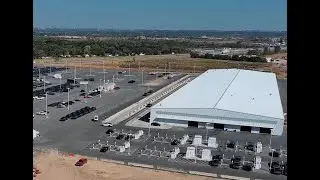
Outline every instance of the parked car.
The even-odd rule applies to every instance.
[[[132,135],[127,135],[125,138],[126,141],[130,140],[128,139],[133,139],[135,137]]]
[[[55,93],[54,93],[50,91],[51,92],[46,93],[49,95],[55,95]]]
[[[87,80],[91,81],[94,81],[94,78],[90,78]]]
[[[111,123],[105,122],[107,123],[102,123],[101,126],[108,127],[112,127],[114,125]]]
[[[216,159],[215,159],[209,162],[210,167],[211,166],[218,166],[220,163],[220,161]]]
[[[240,162],[234,162],[230,164],[230,168],[235,169],[240,169],[241,166]]]
[[[123,136],[125,135],[121,134],[117,136],[116,139],[119,140],[123,139],[125,137]]]
[[[85,90],[80,90],[80,92],[85,92]]]
[[[79,99],[75,99],[74,101],[78,102],[82,100]]]
[[[96,107],[91,107],[91,110],[94,111],[96,110]]]
[[[117,86],[113,88],[115,89],[113,90],[119,90],[121,88]]]
[[[243,170],[248,171],[252,171],[253,169],[253,163],[247,163],[243,165],[242,168]]]
[[[231,159],[231,161],[232,163],[237,162],[241,162],[242,159],[241,156],[235,156],[235,157]]]
[[[110,134],[114,133],[114,130],[110,129],[109,128],[106,132],[106,134]]]
[[[82,158],[76,162],[75,166],[82,166],[87,163],[87,159],[86,158]]]
[[[151,125],[152,126],[160,126],[160,124],[156,122],[152,122]]]
[[[273,174],[278,175],[282,174],[282,172],[280,168],[280,166],[275,167],[271,168],[270,173]]]
[[[246,146],[245,147],[246,149],[250,151],[254,151],[255,150],[255,146],[252,142],[248,142]]]
[[[180,142],[177,140],[173,140],[171,143],[171,145],[178,145]]]
[[[151,107],[153,105],[149,103],[149,104],[146,105],[146,107]]]
[[[233,148],[231,149],[235,148],[235,142],[231,141],[227,143],[227,148]]]
[[[150,94],[153,93],[153,90],[149,90],[150,91],[146,92]]]
[[[50,113],[46,111],[40,111],[35,113],[37,114],[35,115],[46,115]]]
[[[280,152],[278,151],[271,151],[273,152],[269,152],[269,156],[278,157],[280,156]]]
[[[66,121],[67,119],[67,117],[63,116],[65,117],[63,117],[58,121]]]
[[[133,80],[129,80],[131,81],[128,81],[128,83],[135,83],[137,81]]]
[[[143,96],[148,96],[148,93],[144,93]]]
[[[102,147],[100,150],[100,152],[104,152],[103,153],[108,151],[109,149],[109,147]]]

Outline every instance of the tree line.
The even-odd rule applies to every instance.
[[[266,58],[257,56],[249,56],[241,55],[243,56],[235,55],[219,55],[221,54],[215,55],[207,53],[203,55],[199,55],[198,53],[192,52],[190,54],[191,59],[192,58],[200,58],[211,59],[226,60],[237,61],[254,62],[267,62]]]
[[[82,56],[86,54],[91,55],[102,56],[113,55],[124,56],[138,54],[143,53],[147,55],[172,54],[172,52],[176,53],[189,53],[192,49],[199,48],[219,48],[223,47],[242,48],[247,47],[247,45],[242,45],[241,43],[229,44],[219,44],[204,42],[200,42],[189,40],[161,40],[139,39],[132,38],[124,39],[110,39],[106,40],[88,39],[74,40],[62,39],[51,37],[35,36],[33,40],[33,54],[34,58],[49,57],[72,56],[76,56],[80,55]]]

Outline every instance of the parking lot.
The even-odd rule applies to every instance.
[[[64,106],[60,107],[52,106],[47,107],[48,112],[47,116],[43,115],[35,115],[33,120],[34,128],[40,132],[40,136],[34,140],[34,147],[39,148],[55,148],[64,151],[111,159],[150,164],[159,164],[168,167],[180,167],[187,170],[196,170],[206,172],[216,172],[245,177],[252,177],[266,179],[285,179],[286,177],[282,175],[278,176],[270,174],[268,170],[268,163],[272,161],[286,162],[286,126],[283,136],[274,136],[271,138],[272,142],[272,149],[281,149],[283,153],[280,157],[274,157],[269,156],[270,148],[270,135],[264,134],[258,135],[245,132],[241,133],[227,132],[219,130],[210,130],[194,128],[184,128],[174,127],[170,129],[159,129],[151,128],[149,133],[149,127],[132,127],[124,125],[133,118],[132,117],[110,128],[100,126],[102,120],[119,111],[129,105],[143,98],[143,94],[150,90],[156,91],[162,87],[180,78],[182,76],[177,76],[170,79],[165,79],[144,73],[143,86],[142,81],[141,72],[123,72],[123,74],[118,74],[118,70],[106,70],[107,73],[103,73],[103,70],[91,70],[91,77],[88,69],[80,70],[76,69],[76,81],[79,82],[87,78],[93,77],[95,81],[89,81],[87,87],[81,84],[80,87],[75,87],[69,91],[69,109],[68,108],[68,92],[55,92],[54,95],[47,95],[47,99],[38,100],[34,99],[34,114],[40,111],[46,111],[46,104],[49,105],[53,103],[64,102]],[[253,161],[256,156],[260,156],[262,160],[260,169],[253,172],[247,172],[241,169],[232,169],[229,167],[231,160],[235,156],[242,156],[242,164],[249,161]],[[96,88],[105,80],[110,83],[114,82],[119,89],[110,91],[87,98],[80,96],[81,90],[86,91],[90,91]],[[211,155],[224,155],[220,165],[216,167],[210,166],[208,161],[201,160],[201,156],[203,149],[210,149]],[[58,121],[63,117],[86,106],[95,107],[95,110],[80,117],[75,119],[69,119],[65,121]],[[263,152],[256,154],[253,152],[247,151],[244,147],[249,142],[256,143],[261,141],[263,148]],[[74,70],[70,68],[66,74],[65,70],[60,71],[62,74],[62,83],[66,83],[68,79],[74,79]],[[199,159],[191,159],[185,158],[187,147],[196,147],[196,154]],[[206,147],[206,137],[215,137],[219,146],[215,148]],[[56,86],[60,84],[60,80],[53,77],[53,73],[49,73],[45,78],[52,84],[46,87]],[[170,145],[173,140],[182,138],[187,133],[190,139],[186,144]],[[136,134],[141,129],[144,133],[138,139],[132,138],[130,141],[130,147],[124,148],[129,140],[125,138],[130,134]],[[197,146],[190,144],[194,135],[201,135],[203,140],[203,145]],[[237,143],[237,148],[226,148],[226,143],[231,140]],[[178,153],[176,158],[171,158],[171,151],[174,151],[175,147],[179,147],[180,152]],[[91,121],[96,114],[100,120],[96,122]],[[107,129],[113,129],[112,133],[106,134]],[[106,152],[99,152],[104,147],[108,149]],[[134,79],[137,82],[131,83],[127,82]],[[43,90],[41,86],[33,90]],[[118,135],[123,135],[123,137],[117,139]]]
[[[142,73],[133,71],[129,73],[122,70],[120,75],[118,70],[105,70],[105,74],[102,69],[91,70],[91,77],[89,69],[76,70],[76,81],[79,82],[87,78],[94,78],[94,81],[89,81],[87,87],[79,83],[80,87],[76,87],[67,92],[54,92],[54,95],[47,95],[47,97],[40,100],[34,99],[33,107],[34,119],[34,128],[41,132],[41,137],[34,141],[35,146],[44,147],[49,147],[53,146],[59,148],[75,151],[79,151],[82,147],[98,137],[99,132],[105,128],[100,126],[100,122],[92,122],[91,120],[96,115],[98,115],[100,120],[104,119],[109,116],[119,111],[129,105],[143,98],[143,94],[150,90],[156,91],[166,85],[180,78],[182,76],[180,75],[175,76],[170,79],[165,79],[162,77],[157,77],[154,75],[149,75],[148,72],[144,72],[143,85],[142,82]],[[82,90],[90,91],[97,88],[104,80],[108,83],[114,82],[119,89],[108,92],[89,98],[84,98],[83,96],[79,96]],[[76,119],[71,119],[64,121],[58,121],[64,116],[87,106],[96,108],[96,110],[90,113],[84,115]],[[59,102],[68,102],[68,93],[69,95],[69,101],[73,101],[73,104],[69,103],[69,111],[67,107],[67,103],[64,103],[65,107],[60,108],[47,106],[47,111],[50,112],[46,115],[36,115],[37,112],[44,111],[46,110],[46,104],[48,105]],[[68,69],[68,73],[64,70],[55,72],[56,73],[61,73],[62,77],[62,83],[66,83],[68,79],[74,79],[74,69]],[[46,81],[50,81],[51,85],[47,87],[60,85],[60,80],[53,77],[54,73],[48,73],[46,77]],[[137,82],[131,83],[127,82],[134,79]],[[44,90],[42,86],[39,91]],[[39,77],[43,77],[42,73]]]

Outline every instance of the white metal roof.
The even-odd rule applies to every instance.
[[[275,118],[284,119],[282,107],[277,82],[276,77],[274,73],[270,73],[246,70],[232,69],[213,69],[207,71],[180,89],[152,107],[153,108],[213,108],[237,112],[263,116]]]

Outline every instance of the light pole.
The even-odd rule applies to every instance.
[[[46,88],[45,85],[45,75],[44,77],[44,81],[43,79],[44,85],[44,93]]]
[[[66,88],[68,89],[68,112],[70,108],[69,107],[69,94],[70,88]]]
[[[61,81],[62,77],[59,78],[60,84],[60,90],[61,88]]]
[[[144,81],[143,77],[144,79],[143,74],[143,69],[142,72],[142,86],[143,84],[143,79]]]
[[[39,75],[39,82],[40,80],[40,71],[41,71],[39,67],[38,71],[39,73],[38,77]]]
[[[68,67],[67,69],[68,66],[68,60],[66,60],[66,68],[65,66],[66,70],[66,74],[67,72]]]
[[[101,83],[102,79],[100,79],[100,99],[102,95],[101,96],[102,92],[101,90],[102,88]]]
[[[170,61],[168,64],[168,71],[170,74]]]
[[[115,80],[114,76],[114,74],[112,78],[114,84],[114,78]]]
[[[207,139],[208,131],[208,125],[211,123],[206,123],[206,140],[208,144],[208,137]]]
[[[117,71],[117,81],[118,79],[118,75],[119,73]]]
[[[50,75],[51,73],[51,63],[49,69],[50,67],[49,71],[50,69]]]
[[[130,62],[129,64],[129,77],[131,73],[130,66]]]
[[[149,124],[148,135],[150,135],[151,122],[150,117],[149,119]]]
[[[140,60],[139,63],[139,72],[141,70],[140,65]]]
[[[82,59],[80,59],[80,70],[82,70]]]
[[[91,72],[92,62],[90,62],[90,75],[88,76],[91,76]]]
[[[47,92],[45,93],[46,97],[46,118],[48,118],[48,113],[47,106],[48,108],[47,103],[47,94],[48,96]]]

